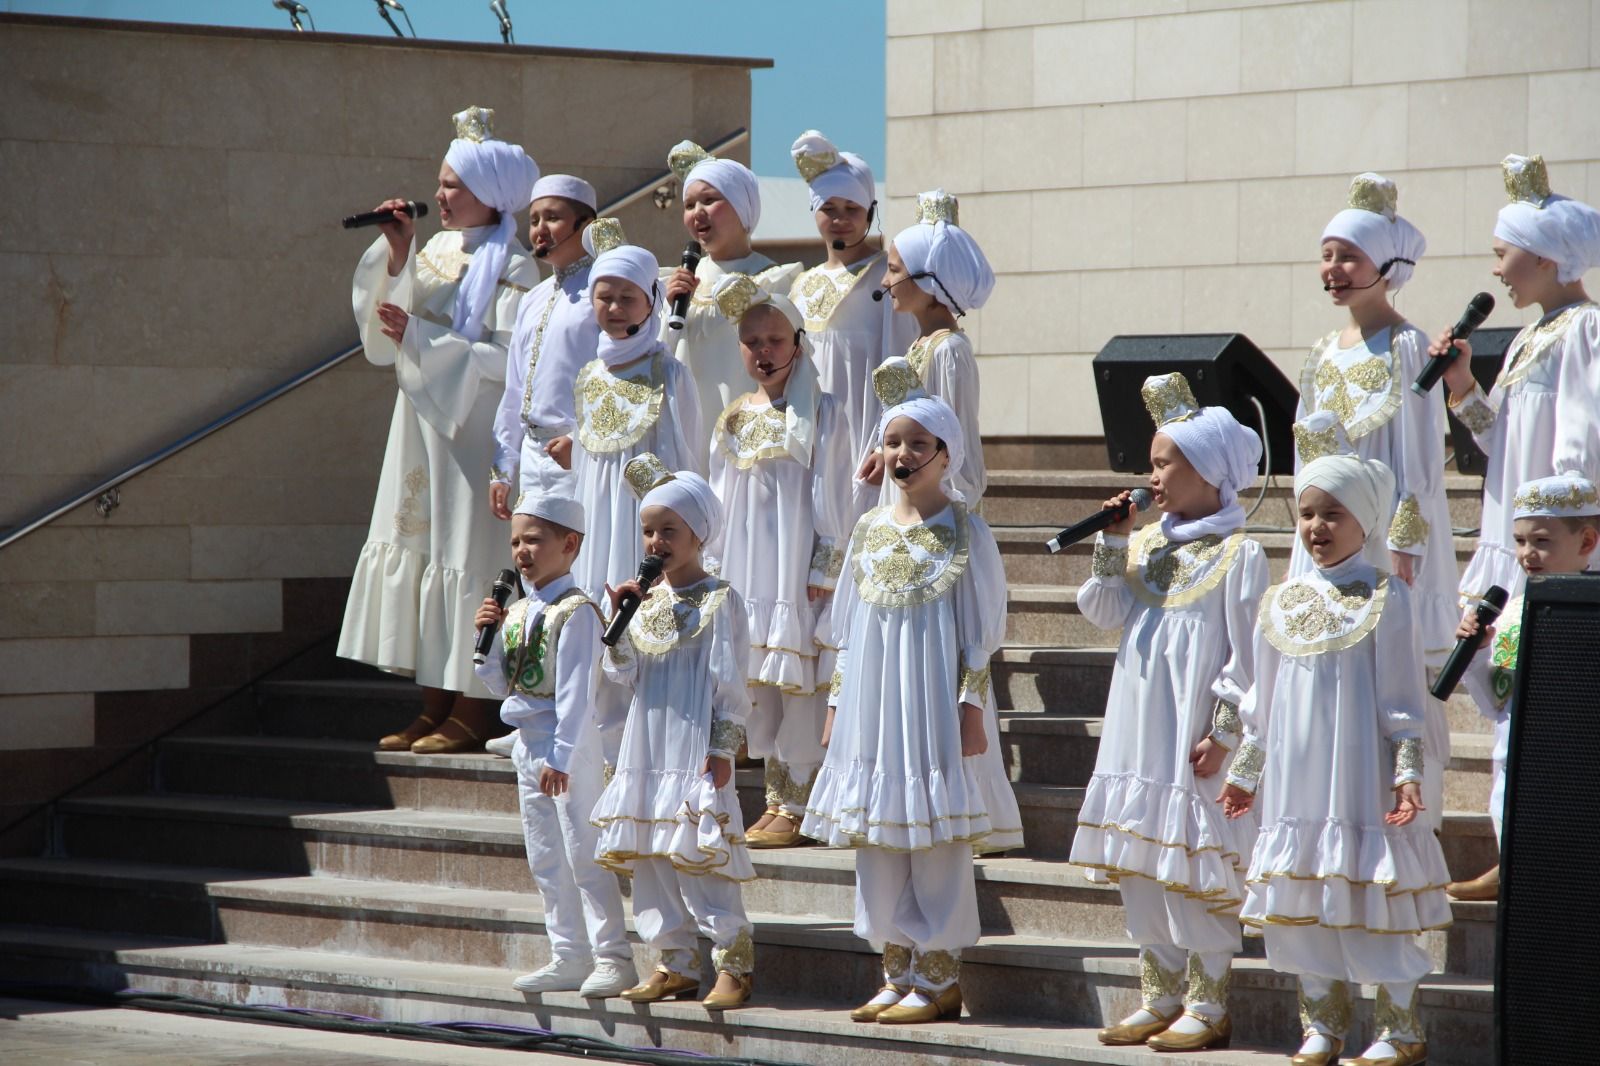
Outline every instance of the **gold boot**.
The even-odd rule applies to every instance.
[[[907,1006],[902,1003],[892,1006],[877,1015],[877,1022],[884,1025],[903,1024],[924,1024],[936,1021],[959,1018],[962,1006],[962,997],[959,984],[954,984],[936,996],[925,1006]]]
[[[1100,1043],[1109,1046],[1133,1046],[1145,1044],[1148,1039],[1164,1031],[1182,1014],[1181,1010],[1175,1010],[1167,1017],[1150,1007],[1141,1007],[1156,1017],[1156,1021],[1142,1024],[1120,1023],[1100,1030],[1096,1037]]]
[[[881,1014],[892,1007],[896,1006],[898,1001],[887,1003],[877,1003],[870,1000],[850,1012],[851,1021],[868,1023],[876,1022]],[[909,994],[911,988],[902,988],[892,984],[885,984],[878,994],[889,992],[901,998]],[[877,998],[876,994],[873,999]]]
[[[1202,1032],[1190,1034],[1166,1031],[1153,1035],[1145,1042],[1153,1050],[1164,1052],[1175,1051],[1194,1051],[1210,1049],[1227,1049],[1231,1043],[1231,1018],[1225,1014],[1215,1023],[1195,1011],[1185,1010],[1183,1014],[1202,1023],[1206,1027]]]
[[[1500,885],[1500,868],[1498,864],[1476,878],[1462,882],[1454,882],[1447,886],[1446,891],[1451,898],[1460,901],[1498,901]]]
[[[732,992],[718,992],[714,990],[703,999],[702,1006],[708,1011],[722,1011],[743,1005],[750,1000],[753,990],[753,975],[727,975],[719,974],[719,976],[732,976],[737,983],[737,989]]]
[[[646,1003],[672,998],[685,998],[698,992],[699,982],[697,978],[679,975],[663,969],[656,969],[647,982],[621,992],[619,997],[629,1002]]]
[[[1319,1034],[1332,1043],[1332,1051],[1311,1053],[1299,1052],[1291,1059],[1291,1066],[1335,1066],[1338,1062],[1343,1049],[1343,1039],[1329,1037],[1324,1034]]]

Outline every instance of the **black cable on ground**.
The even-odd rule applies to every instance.
[[[494,1049],[536,1051],[650,1066],[685,1066],[686,1062],[706,1066],[804,1066],[798,1063],[749,1057],[724,1057],[689,1051],[631,1047],[595,1038],[487,1022],[457,1021],[433,1023],[390,1022],[350,1015],[285,1007],[218,1003],[183,995],[132,990],[110,991],[74,986],[38,985],[0,982],[0,996],[15,998],[221,1018],[342,1033],[383,1036]]]

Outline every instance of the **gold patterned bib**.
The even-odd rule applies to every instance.
[[[713,438],[737,468],[746,469],[763,460],[790,456],[786,447],[787,423],[786,410],[772,405],[751,406],[752,395],[736,399],[719,417],[713,433]]]
[[[1126,580],[1135,597],[1147,605],[1166,608],[1178,607],[1197,601],[1222,582],[1238,557],[1239,549],[1245,538],[1241,530],[1225,536],[1212,533],[1189,542],[1175,543],[1168,540],[1157,523],[1139,530],[1129,548]]]
[[[887,606],[908,606],[930,602],[949,592],[966,568],[968,549],[968,523],[966,507],[956,502],[932,521],[905,527],[894,521],[892,507],[884,506],[869,511],[858,523],[852,537],[853,574],[859,596],[868,603]]]
[[[653,587],[629,626],[629,637],[636,650],[642,655],[659,657],[667,654],[699,637],[711,623],[715,614],[725,601],[730,588],[726,581],[714,577],[709,577],[680,591],[662,583]]]
[[[1495,384],[1495,390],[1503,392],[1525,381],[1550,352],[1554,350],[1575,322],[1580,312],[1597,307],[1593,301],[1582,301],[1561,311],[1544,323],[1526,327],[1513,339],[1503,368]]]
[[[1338,332],[1332,333],[1322,339],[1307,358],[1301,381],[1301,393],[1307,402],[1308,413],[1326,409],[1338,416],[1351,440],[1359,439],[1390,421],[1399,409],[1404,395],[1403,383],[1396,367],[1393,346],[1395,329],[1390,329],[1388,350],[1376,354],[1364,345],[1349,351],[1337,348]]]
[[[1348,649],[1362,642],[1378,624],[1386,597],[1389,574],[1369,568],[1357,571],[1349,580],[1335,583],[1314,572],[1269,588],[1262,598],[1258,623],[1270,643],[1285,655],[1296,657]]]
[[[599,608],[574,586],[562,594],[541,613],[530,618],[529,613],[535,601],[529,597],[519,601],[509,608],[500,632],[505,676],[512,691],[524,695],[545,698],[554,698],[556,683],[555,669],[556,647],[564,624],[580,608],[587,606],[600,617]]]
[[[580,442],[589,452],[602,454],[616,452],[635,444],[655,425],[659,417],[665,386],[665,349],[657,349],[652,355],[628,367],[620,374],[613,373],[600,359],[593,360],[580,371],[574,389]]]
[[[796,304],[802,313],[806,330],[813,333],[820,332],[826,328],[834,312],[851,292],[859,280],[872,270],[884,254],[880,252],[858,265],[859,269],[845,269],[831,272],[826,266],[819,266],[803,272],[797,279],[792,291]]]

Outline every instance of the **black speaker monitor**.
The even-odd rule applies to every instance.
[[[1092,363],[1111,471],[1141,474],[1150,471],[1149,450],[1155,429],[1139,392],[1146,377],[1174,372],[1183,372],[1201,406],[1225,406],[1241,424],[1260,431],[1261,418],[1249,397],[1259,400],[1266,415],[1266,441],[1271,459],[1270,474],[1293,474],[1294,466],[1292,427],[1298,399],[1297,389],[1258,347],[1240,333],[1175,335],[1114,335],[1095,357]]]
[[[1491,389],[1504,361],[1509,344],[1519,331],[1517,327],[1480,329],[1472,333],[1471,342],[1473,353],[1471,364],[1472,373],[1486,393]],[[1461,473],[1482,476],[1486,474],[1487,458],[1477,445],[1470,431],[1450,412],[1448,416],[1448,428],[1457,471]],[[1436,388],[1447,391],[1448,386],[1441,382]]]
[[[1592,897],[1600,878],[1600,848],[1593,839],[1595,825],[1600,825],[1600,791],[1594,784],[1600,757],[1600,574],[1534,576],[1525,593],[1512,709],[1501,852],[1502,883],[1498,911],[1495,995],[1496,1061],[1504,1066],[1592,1061],[1595,1006],[1600,1000],[1600,922]]]

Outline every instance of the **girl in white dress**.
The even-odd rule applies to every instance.
[[[1506,188],[1513,201],[1500,209],[1494,231],[1495,273],[1518,309],[1538,304],[1545,314],[1515,336],[1493,388],[1486,395],[1470,371],[1471,344],[1457,340],[1458,357],[1444,375],[1449,406],[1473,435],[1487,456],[1479,545],[1459,584],[1461,605],[1475,603],[1490,586],[1497,585],[1516,595],[1526,580],[1517,562],[1511,531],[1516,490],[1521,483],[1563,472],[1600,481],[1600,307],[1589,299],[1582,282],[1583,273],[1600,264],[1600,212],[1586,204],[1551,193],[1543,158],[1511,155],[1502,162]],[[1430,348],[1430,355],[1449,352],[1448,335],[1441,335]]]
[[[1379,461],[1334,454],[1309,462],[1295,478],[1299,533],[1317,569],[1270,588],[1261,601],[1255,644],[1256,681],[1240,709],[1245,733],[1220,798],[1229,817],[1241,817],[1259,802],[1261,829],[1248,875],[1242,921],[1262,930],[1272,967],[1299,975],[1304,1039],[1295,1062],[1315,1065],[1337,1061],[1350,1020],[1350,982],[1378,984],[1376,1040],[1352,1066],[1412,1066],[1427,1057],[1416,1008],[1416,984],[1432,967],[1418,934],[1449,925],[1452,916],[1443,889],[1449,879],[1438,839],[1419,815],[1425,757],[1422,664],[1409,587],[1383,570],[1394,475]]]
[[[648,593],[631,579],[608,591],[614,613],[623,594],[645,597],[622,640],[604,654],[604,671],[632,693],[615,773],[594,807],[593,822],[601,829],[596,861],[633,879],[633,911],[639,935],[661,955],[658,968],[647,982],[621,993],[628,1001],[647,1002],[693,994],[700,982],[697,931],[712,941],[716,984],[702,1004],[712,1011],[738,1006],[751,997],[753,962],[752,930],[744,910],[740,885],[756,876],[743,840],[743,824],[732,778],[732,762],[742,742],[749,704],[745,673],[750,638],[743,599],[726,581],[706,574],[701,546],[718,535],[723,516],[710,484],[692,470],[670,473],[656,456],[645,454],[627,464],[627,482],[639,493],[643,550],[664,560],[662,582]]]
[[[965,444],[962,426],[948,404],[920,396],[885,411],[880,425],[884,459],[901,491],[894,506],[873,509],[857,523],[847,550],[846,573],[833,608],[840,658],[831,686],[823,741],[828,749],[801,831],[833,846],[856,848],[855,933],[883,949],[884,988],[851,1017],[886,1024],[927,1022],[961,1013],[960,951],[977,941],[980,930],[973,865],[974,850],[999,851],[1022,846],[1021,818],[1000,755],[989,662],[1005,634],[1006,584],[993,534],[949,484],[950,471],[961,466]]]
[[[748,167],[736,161],[712,157],[694,142],[682,141],[669,152],[667,163],[677,177],[682,191],[684,225],[689,237],[704,251],[693,273],[679,266],[662,272],[668,304],[685,294],[692,294],[683,330],[664,329],[661,340],[672,346],[676,358],[691,371],[697,386],[700,411],[721,412],[744,389],[745,381],[736,328],[721,313],[711,295],[711,288],[724,273],[746,273],[768,292],[786,293],[801,269],[798,263],[779,265],[751,248],[751,236],[758,225],[761,209],[758,180]],[[708,447],[710,426],[691,441],[703,457]]]
[[[395,214],[358,265],[353,284],[353,306],[366,357],[377,366],[394,366],[399,387],[367,541],[356,562],[337,654],[416,679],[424,694],[424,713],[402,732],[381,738],[380,749],[443,753],[480,747],[493,725],[495,706],[471,664],[476,609],[499,571],[505,530],[489,509],[482,479],[493,463],[493,424],[506,364],[507,346],[521,298],[538,280],[537,268],[515,243],[516,212],[526,207],[539,169],[520,147],[491,138],[492,110],[474,107],[453,116],[458,134],[445,156],[435,197],[444,229],[417,251],[414,222],[397,198],[378,206]]]
[[[768,293],[745,275],[727,274],[720,279],[712,293],[725,317],[737,326],[747,373],[757,389],[735,399],[716,421],[710,455],[711,480],[727,516],[722,539],[707,550],[721,562],[720,574],[743,595],[750,615],[751,647],[748,670],[753,703],[748,740],[749,755],[765,759],[766,811],[747,833],[751,847],[785,847],[805,842],[798,829],[823,752],[821,740],[824,699],[818,680],[817,616],[838,579],[851,519],[847,511],[850,464],[847,432],[833,398],[821,393],[799,310],[783,296]]]
[[[1094,773],[1087,789],[1070,858],[1101,881],[1115,877],[1122,893],[1130,937],[1140,944],[1144,998],[1138,1011],[1098,1034],[1105,1045],[1149,1045],[1167,1052],[1228,1046],[1232,1029],[1226,1001],[1233,956],[1241,949],[1238,917],[1256,824],[1253,817],[1228,820],[1214,802],[1215,780],[1239,745],[1239,706],[1253,679],[1253,637],[1258,601],[1270,582],[1267,558],[1258,543],[1246,537],[1238,491],[1254,481],[1262,451],[1260,438],[1221,407],[1198,408],[1186,378],[1177,373],[1147,379],[1142,392],[1158,430],[1151,444],[1151,485],[1163,518],[1129,543],[1135,512],[1102,533],[1095,545],[1092,577],[1078,589],[1078,608],[1095,626],[1123,629]],[[1128,502],[1126,493],[1106,502],[1108,509]],[[1179,1000],[1186,970],[1188,993]]]
[[[917,223],[897,233],[888,251],[883,287],[895,310],[913,316],[920,334],[905,353],[886,360],[873,373],[874,391],[884,406],[893,406],[908,396],[923,394],[941,399],[955,411],[969,447],[966,456],[951,471],[952,483],[971,507],[977,507],[988,483],[979,430],[979,373],[971,340],[958,326],[958,318],[986,303],[996,279],[976,240],[958,225],[958,200],[938,189],[918,195]],[[893,504],[892,479],[885,478],[881,455],[875,451],[863,458],[857,476],[867,484],[880,486],[880,505]],[[868,446],[877,449],[876,438]]]
[[[876,215],[875,183],[871,169],[860,156],[839,150],[817,130],[807,130],[790,149],[800,174],[809,184],[811,210],[827,251],[827,261],[798,275],[788,295],[804,316],[804,327],[812,345],[822,391],[835,399],[847,428],[852,462],[871,449],[869,438],[882,412],[869,376],[884,359],[905,353],[919,333],[914,317],[894,311],[894,302],[872,297],[880,289],[887,266],[887,253],[869,243],[869,232]],[[878,494],[844,479],[840,484],[853,521],[874,503]]]

